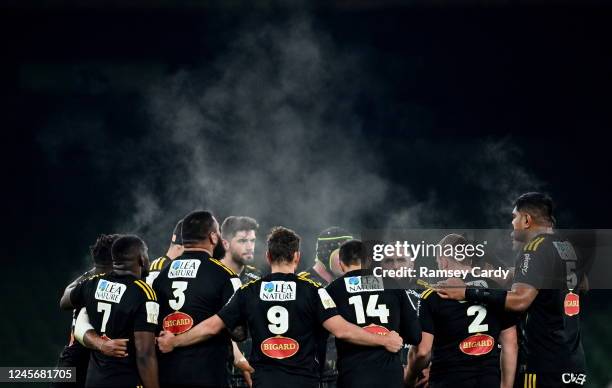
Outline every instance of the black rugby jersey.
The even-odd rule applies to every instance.
[[[158,296],[160,305],[160,325],[164,330],[177,334],[183,333],[195,325],[217,313],[226,303],[240,285],[240,281],[234,272],[219,261],[210,257],[208,253],[201,251],[186,251],[183,255],[175,259],[161,271],[154,283],[154,288]],[[231,349],[230,338],[227,332],[223,332],[209,340],[190,346],[176,349],[172,352],[159,355],[160,383],[165,384],[226,386],[228,379],[226,365]]]
[[[538,294],[526,312],[522,325],[524,329],[524,341],[527,369],[533,371],[570,372],[583,371],[585,367],[584,353],[581,341],[580,316],[580,297],[576,289],[583,279],[584,274],[581,263],[572,244],[555,234],[543,234],[536,237],[526,244],[519,257],[518,265],[515,269],[514,283],[528,284],[538,289]]]
[[[383,279],[373,276],[371,270],[363,270],[349,271],[334,281],[326,288],[337,305],[338,313],[348,321],[362,327],[366,330],[383,335],[391,331],[396,331],[404,339],[405,343],[418,344],[421,338],[421,330],[416,314],[404,289],[384,289]],[[402,367],[399,353],[391,353],[382,348],[371,347],[356,345],[336,339],[338,358],[337,364],[339,375],[339,381],[344,386],[360,387],[370,385],[366,380],[370,375],[380,382],[382,377],[392,377],[389,383],[395,386],[401,386],[402,380]]]
[[[70,295],[71,302],[76,307],[86,307],[90,322],[98,334],[112,338],[129,338],[126,358],[109,357],[99,352],[91,352],[86,383],[87,387],[107,387],[111,386],[122,387],[131,386],[135,387],[141,383],[136,363],[136,352],[134,342],[134,332],[141,331],[156,332],[157,328],[159,308],[156,295],[152,288],[143,281],[132,275],[119,275],[114,272],[92,276],[77,285]]]
[[[500,376],[498,338],[501,331],[515,325],[517,319],[514,314],[482,304],[441,298],[433,289],[428,289],[422,294],[419,306],[419,318],[423,332],[434,335],[430,376],[432,383],[449,379],[469,378],[486,374]],[[488,287],[487,281],[481,279],[477,280],[468,278],[465,283],[470,286]]]
[[[325,290],[309,279],[290,274],[280,273],[272,273],[241,287],[230,301],[218,314],[230,330],[241,325],[247,324],[253,341],[253,346],[249,361],[255,369],[259,381],[263,381],[265,386],[267,372],[281,371],[299,381],[317,381],[319,366],[316,356],[317,330],[328,319],[338,314],[334,302]],[[287,387],[292,385],[294,380],[285,382]]]

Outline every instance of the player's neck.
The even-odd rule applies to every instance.
[[[291,263],[281,263],[277,264],[272,264],[271,267],[271,273],[278,273],[291,274],[295,273],[295,267],[296,266]]]
[[[112,270],[112,266],[106,266],[98,265],[94,264],[93,271],[94,274],[98,274],[111,272]]]
[[[314,272],[315,272],[323,279],[329,283],[333,282],[333,277],[327,270],[324,264],[322,264],[319,260],[315,260],[315,263],[312,268]]]
[[[205,252],[209,254],[212,258],[212,249],[201,247],[193,246],[195,247],[186,247],[184,250],[184,252]]]
[[[344,273],[346,273],[354,271],[361,270],[362,269],[361,265],[352,265],[348,266],[344,266],[343,271],[344,269]]]
[[[234,271],[235,273],[240,274],[244,269],[245,265],[239,263],[234,260],[232,260],[231,256],[226,255],[221,261],[224,264]]]
[[[532,240],[534,238],[539,235],[544,234],[553,234],[554,232],[552,227],[550,226],[541,226],[537,225],[539,226],[534,226],[530,231],[528,235],[528,241]]]

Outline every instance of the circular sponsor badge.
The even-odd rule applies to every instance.
[[[579,314],[580,310],[580,306],[579,295],[576,294],[572,292],[570,292],[565,296],[564,305],[564,310],[565,314],[569,316],[573,316]]]
[[[488,354],[493,348],[495,344],[494,338],[489,335],[483,334],[476,334],[466,338],[460,342],[459,347],[462,352],[467,355],[474,356],[478,356]]]
[[[188,331],[193,325],[193,321],[192,317],[185,313],[177,311],[166,316],[163,320],[163,329],[174,334],[179,334]]]
[[[261,343],[260,348],[262,353],[267,356],[271,358],[278,359],[282,359],[290,357],[294,355],[298,352],[299,348],[299,343],[295,340],[291,338],[281,336],[277,336],[268,338]]]

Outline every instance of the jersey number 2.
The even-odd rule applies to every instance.
[[[488,331],[488,324],[482,324],[487,315],[487,311],[485,307],[481,305],[473,305],[467,308],[467,316],[472,316],[477,315],[472,322],[468,327],[468,333],[475,333],[484,332]]]
[[[378,299],[378,295],[374,294],[369,296],[367,305],[365,313],[364,313],[362,297],[359,295],[353,296],[348,299],[349,304],[354,305],[355,309],[357,324],[365,324],[366,320],[365,316],[372,317],[379,317],[381,323],[388,323],[388,318],[390,314],[388,309],[385,304],[377,305]]]

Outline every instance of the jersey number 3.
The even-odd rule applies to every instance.
[[[184,281],[172,281],[173,294],[177,299],[169,299],[169,305],[172,309],[176,311],[180,310],[183,306],[185,302],[185,292],[188,286],[188,282]]]
[[[388,309],[385,304],[377,304],[379,295],[374,294],[369,296],[367,306],[364,314],[362,296],[358,295],[350,297],[348,300],[349,304],[354,305],[355,309],[356,317],[357,324],[365,324],[366,320],[365,316],[372,317],[379,317],[381,323],[388,323],[388,318],[390,314]]]

